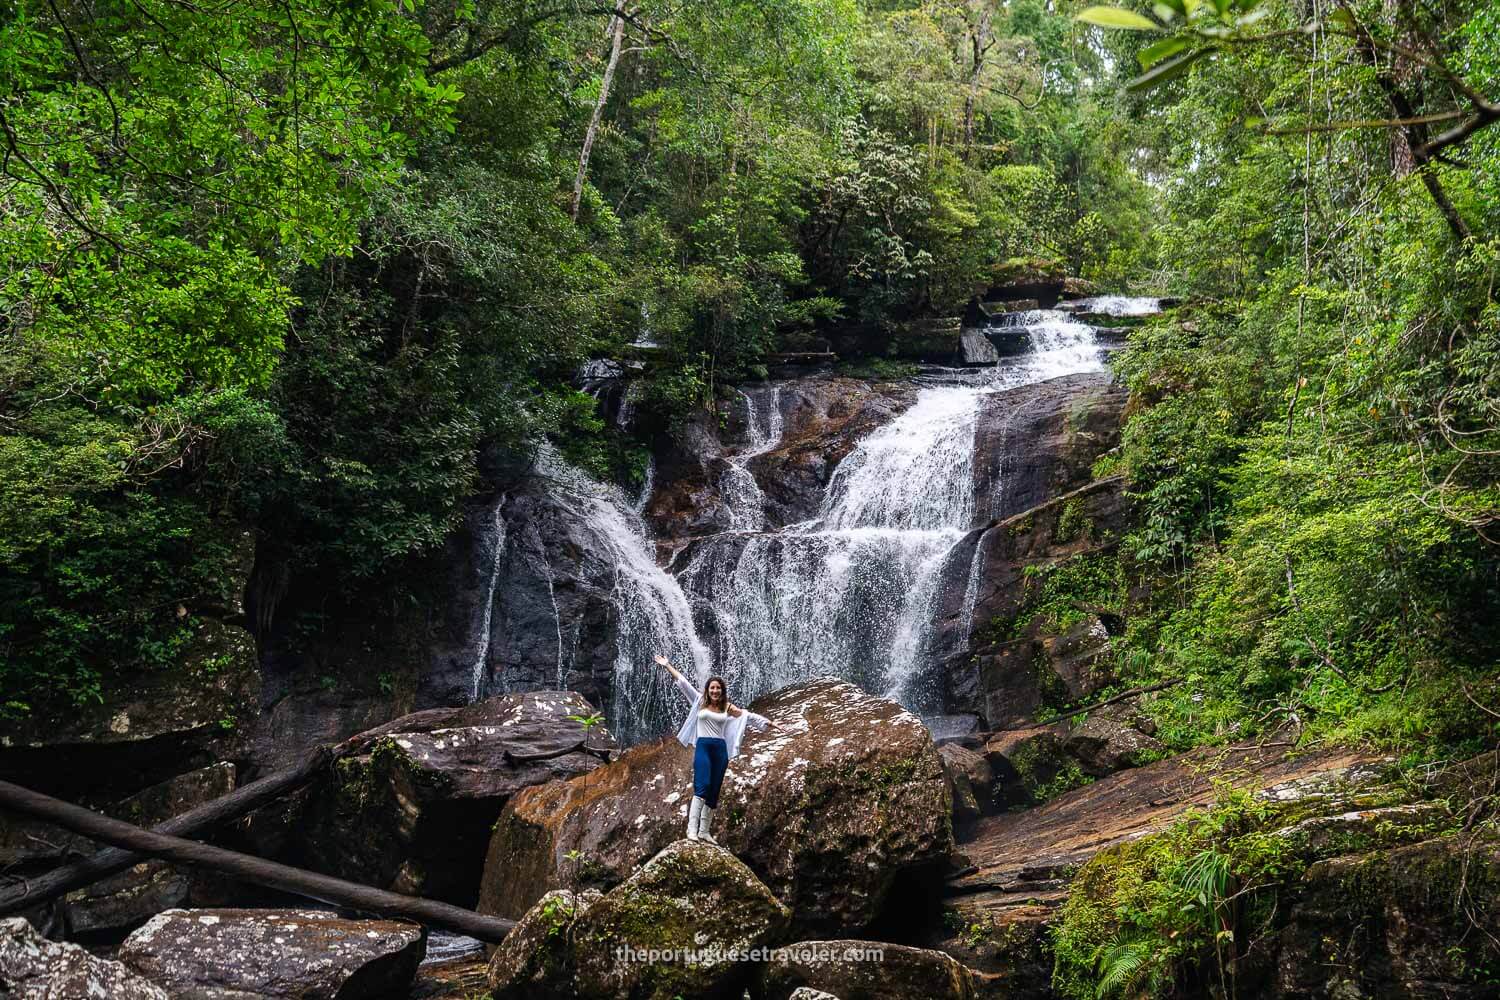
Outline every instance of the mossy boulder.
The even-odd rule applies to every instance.
[[[348,879],[401,892],[472,906],[476,897],[491,828],[509,798],[521,788],[588,772],[604,763],[599,757],[580,751],[540,761],[517,761],[507,755],[534,755],[564,749],[586,739],[589,746],[613,749],[613,737],[597,727],[589,733],[575,717],[594,716],[594,708],[576,692],[537,691],[491,698],[460,709],[417,712],[363,755],[342,760],[310,790],[301,835],[301,852],[311,867]]]
[[[574,984],[573,927],[582,911],[603,897],[596,890],[577,893],[566,890],[552,890],[544,895],[521,919],[495,951],[489,963],[489,984],[492,1000],[571,1000],[575,995]]]
[[[974,981],[971,972],[944,952],[881,942],[853,940],[803,941],[777,949],[762,973],[761,994],[767,1000],[789,1000],[797,990],[808,988],[833,994],[842,1000],[910,1000],[919,996],[925,1000],[974,1000]]]
[[[1003,809],[1012,809],[1037,803],[1082,783],[1085,777],[1075,760],[1066,753],[1064,744],[1067,728],[1065,724],[1049,724],[997,732],[988,739],[981,751],[995,776],[994,787],[997,804]]]
[[[1500,920],[1500,841],[1449,835],[1399,847],[1331,859],[1312,865],[1291,893],[1295,901],[1276,940],[1276,960],[1266,993],[1278,997],[1443,997],[1475,1000],[1500,995],[1500,950],[1493,933]]]
[[[781,937],[792,915],[742,862],[721,847],[684,840],[672,843],[606,895],[549,891],[530,909],[492,959],[489,978],[495,1000],[609,1000],[620,997],[642,1000],[740,998],[754,970],[753,954]]]
[[[952,849],[951,803],[939,755],[923,723],[892,701],[871,696],[844,680],[821,679],[792,686],[756,701],[752,707],[782,728],[747,735],[740,756],[730,763],[714,825],[714,836],[743,860],[778,897],[792,907],[798,932],[859,929],[878,918],[900,879],[944,866]],[[670,737],[630,749],[608,765],[584,775],[523,790],[502,811],[490,844],[478,909],[517,919],[549,888],[612,888],[644,861],[683,834],[691,792],[691,752]]]

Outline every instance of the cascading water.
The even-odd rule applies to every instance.
[[[754,476],[747,467],[750,460],[776,447],[782,436],[783,419],[780,409],[780,387],[772,387],[763,419],[751,394],[740,392],[746,407],[745,423],[748,441],[747,446],[729,459],[720,483],[720,492],[730,512],[732,531],[760,531],[764,525],[764,496]]]
[[[839,466],[830,482],[818,518],[775,533],[731,533],[704,540],[681,577],[714,644],[714,658],[741,700],[811,676],[833,673],[855,680],[867,689],[900,694],[914,661],[923,617],[944,554],[966,529],[972,512],[971,463],[977,393],[971,389],[925,389],[909,410],[865,439]]]
[[[484,587],[484,596],[478,605],[472,643],[474,653],[471,669],[471,700],[477,700],[482,697],[491,640],[491,631],[495,594],[500,574],[500,561],[506,546],[506,524],[503,517],[504,495],[495,500],[489,518],[488,528],[477,541],[489,567]]]
[[[763,493],[750,470],[751,459],[779,447],[783,418],[779,386],[744,393],[746,444],[728,459],[719,487],[730,512],[730,530],[694,541],[677,578],[658,566],[636,503],[567,465],[550,450],[542,452],[538,471],[553,481],[552,496],[585,529],[593,556],[613,566],[616,651],[610,726],[628,743],[668,729],[683,706],[651,657],[661,652],[701,680],[713,671],[724,674],[742,704],[767,691],[817,675],[834,674],[891,696],[919,713],[941,712],[941,697],[928,675],[930,633],[942,592],[944,566],[955,543],[994,512],[976,508],[975,436],[987,395],[1060,376],[1104,369],[1103,354],[1090,327],[1062,309],[1013,314],[1000,322],[1025,328],[1032,349],[991,369],[933,370],[917,380],[923,387],[907,411],[863,439],[836,467],[814,519],[766,531]],[[1110,307],[1135,316],[1133,299]],[[965,585],[973,592],[977,560]]]
[[[1116,295],[1106,295],[1064,303],[1067,311],[1079,313],[1092,313],[1120,317],[1136,317],[1150,315],[1161,311],[1161,300],[1156,298],[1131,297]]]
[[[614,573],[613,603],[616,615],[616,656],[612,702],[608,716],[613,730],[628,743],[653,734],[658,721],[680,710],[680,696],[661,681],[661,671],[651,660],[659,652],[700,678],[709,674],[709,653],[695,633],[690,606],[676,580],[657,564],[643,523],[621,491],[596,482],[562,460],[551,448],[544,447],[537,461],[537,474],[550,481],[552,499],[573,517],[590,541],[590,558],[602,560]]]
[[[773,533],[735,523],[735,530],[697,543],[680,578],[693,603],[701,633],[711,645],[714,660],[740,700],[819,674],[836,674],[893,697],[919,712],[941,712],[941,696],[926,676],[929,640],[947,557],[955,542],[991,512],[976,510],[974,454],[976,424],[986,394],[1071,373],[1103,370],[1104,362],[1091,328],[1057,309],[1016,314],[1012,322],[1027,329],[1032,350],[1007,365],[979,372],[971,369],[942,384],[923,389],[912,406],[892,422],[869,435],[840,463],[829,481],[818,517]]]

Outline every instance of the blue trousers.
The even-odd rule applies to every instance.
[[[699,737],[695,743],[694,764],[694,794],[703,799],[708,808],[716,808],[728,761],[727,746],[723,738]]]

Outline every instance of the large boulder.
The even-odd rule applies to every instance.
[[[1154,729],[1153,723],[1125,703],[1119,703],[1089,712],[1071,728],[1063,745],[1069,755],[1078,761],[1083,771],[1098,778],[1127,768],[1140,766],[1167,755],[1164,746],[1145,730]]]
[[[965,824],[976,820],[981,816],[995,811],[993,792],[994,775],[990,764],[981,753],[953,742],[938,746],[953,803],[955,824]]]
[[[588,746],[611,750],[615,740],[598,725],[587,731],[579,719],[595,715],[595,709],[578,694],[559,690],[499,696],[448,712],[433,710],[416,714],[375,743],[367,754],[344,759],[311,789],[302,826],[303,851],[310,866],[361,883],[471,907],[475,900],[491,828],[510,796],[525,787],[585,773],[603,764],[601,758],[580,750],[539,761],[516,760],[515,756],[546,754],[587,741]]]
[[[990,735],[981,751],[995,775],[994,787],[998,806],[1010,809],[1036,804],[1081,782],[1083,775],[1076,761],[1065,752],[1064,744],[1067,728],[1065,722],[999,731]]]
[[[318,910],[166,910],[132,933],[119,948],[118,959],[139,973],[170,988],[176,999],[296,998],[302,1000],[376,1000],[405,994],[425,951],[425,932],[415,925],[387,920],[351,920]]]
[[[795,915],[798,929],[851,930],[875,920],[902,875],[944,864],[952,843],[950,803],[939,756],[921,722],[892,701],[867,695],[848,682],[820,678],[767,695],[751,706],[783,728],[746,736],[740,757],[731,762],[715,820],[714,836],[747,863]],[[502,811],[489,847],[479,909],[518,919],[548,888],[608,888],[621,882],[637,865],[682,835],[691,794],[691,754],[671,737],[627,750],[618,760],[583,776],[521,790]]]
[[[41,937],[25,918],[14,917],[0,920],[0,995],[11,1000],[79,1000],[83,998],[101,998],[105,1000],[171,1000],[168,992],[118,962],[96,957],[76,945],[51,941]]]
[[[917,996],[929,1000],[973,1000],[974,986],[970,971],[944,952],[880,942],[852,940],[818,940],[800,942],[777,949],[763,971],[761,987],[765,1000],[789,1000],[798,990],[811,989],[834,995],[841,1000],[908,1000]]]
[[[753,954],[778,938],[790,920],[789,912],[741,861],[722,848],[681,839],[669,845],[608,894],[549,891],[524,916],[492,958],[490,983],[494,1000],[607,1000],[624,996],[639,1000],[670,1000],[674,997],[739,999],[751,975]]]
[[[145,860],[118,874],[69,893],[66,899],[67,924],[71,933],[80,934],[113,931],[131,927],[164,910],[186,904],[191,898],[195,888],[216,880],[212,874],[185,871],[160,860]],[[112,815],[148,829],[191,809],[227,794],[235,788],[236,769],[232,763],[224,762],[183,774],[133,795],[109,810]]]

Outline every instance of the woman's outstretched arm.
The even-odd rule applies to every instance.
[[[665,668],[671,675],[680,691],[691,701],[695,702],[701,696],[696,686],[685,677],[680,671],[675,668],[665,656],[659,654],[654,657],[655,662]]]
[[[677,682],[681,683],[685,682],[685,678],[670,662],[665,656],[658,654],[654,658],[655,662],[666,669]]]
[[[731,703],[727,711],[732,716],[748,715],[747,727],[757,731],[767,728],[775,729],[780,732],[785,732],[784,728],[772,722],[765,717]]]

